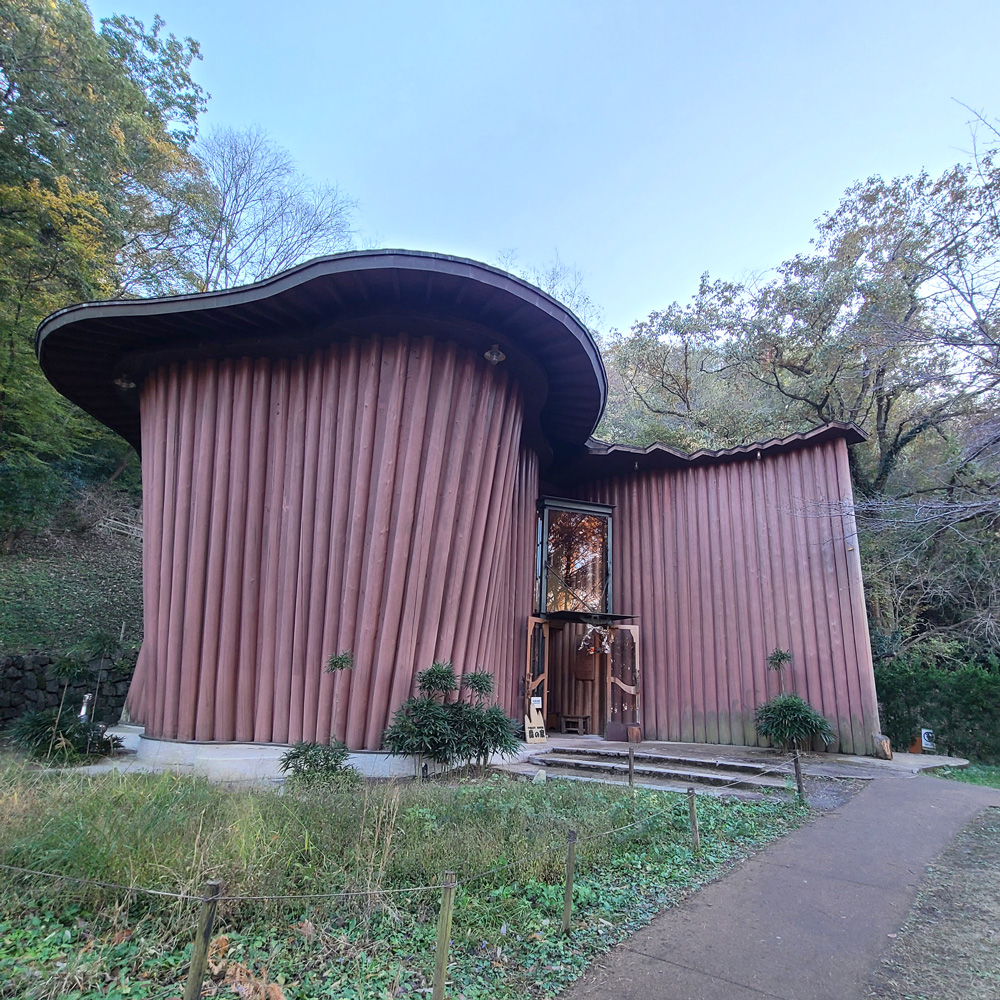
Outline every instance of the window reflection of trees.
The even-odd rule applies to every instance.
[[[548,519],[546,592],[546,611],[607,612],[607,579],[608,527],[606,518],[595,514],[551,510]]]

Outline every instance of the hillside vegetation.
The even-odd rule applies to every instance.
[[[101,633],[117,637],[125,647],[139,642],[142,632],[141,549],[139,542],[119,534],[92,530],[87,532],[53,531],[20,539],[10,553],[0,556],[0,655],[38,651],[63,654],[88,636]]]

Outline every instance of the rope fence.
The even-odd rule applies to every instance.
[[[439,883],[429,885],[359,890],[341,890],[328,892],[257,895],[222,895],[220,882],[209,880],[201,894],[114,883],[0,863],[0,870],[31,876],[97,887],[128,894],[139,894],[201,903],[184,1000],[199,1000],[207,968],[208,952],[217,907],[220,902],[273,902],[303,900],[311,901],[413,894],[432,891],[441,892],[438,922],[432,1000],[444,1000],[452,912],[457,889],[497,874],[509,868],[566,849],[566,867],[562,933],[571,934],[571,923],[576,850],[580,846],[595,842],[646,824],[676,811],[676,804],[649,813],[633,822],[582,837],[573,829],[568,830],[565,842],[554,842],[538,850],[458,880],[454,871],[445,871]],[[687,794],[692,851],[700,854],[700,836],[694,787],[687,787]],[[793,761],[799,802],[805,802],[799,756],[797,752]],[[753,772],[758,776],[772,775],[790,777],[788,767],[775,767]],[[715,794],[746,783],[744,778],[710,787]],[[629,750],[629,786],[633,787],[634,764],[633,751]]]

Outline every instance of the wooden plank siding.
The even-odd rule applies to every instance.
[[[580,498],[615,505],[614,612],[638,615],[642,650],[642,706],[645,735],[649,739],[754,745],[754,708],[780,691],[778,676],[766,668],[767,655],[776,648],[791,650],[794,659],[785,671],[785,687],[807,699],[829,719],[839,734],[839,751],[871,754],[879,724],[845,441],[836,439],[815,445],[710,464],[620,475],[577,488]]]
[[[538,456],[521,446],[522,402],[519,387],[475,352],[429,338],[353,338],[305,358],[205,360],[165,366],[145,378],[142,401],[144,506],[145,640],[129,707],[151,736],[183,740],[285,742],[340,737],[354,748],[378,748],[391,714],[413,689],[414,674],[436,659],[453,660],[458,670],[486,669],[494,673],[504,707],[515,716],[521,711],[517,692],[533,589]],[[347,648],[353,652],[354,670],[333,674],[323,671],[328,657]]]

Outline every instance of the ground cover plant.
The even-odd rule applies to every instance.
[[[269,896],[345,891],[359,894],[331,899],[224,899],[220,904],[207,993],[293,999],[406,997],[429,987],[441,872],[456,871],[459,882],[452,935],[449,996],[470,999],[551,996],[580,973],[592,958],[738,858],[804,820],[809,810],[790,801],[737,802],[699,796],[702,850],[697,857],[690,848],[686,798],[662,791],[553,780],[539,785],[500,777],[476,782],[383,783],[347,790],[316,785],[285,790],[230,790],[187,776],[44,773],[13,763],[0,769],[0,863],[102,882],[198,894],[207,878],[222,880],[224,897]],[[85,882],[59,881],[0,868],[0,997],[4,1000],[179,997],[198,902],[115,890]],[[571,827],[579,832],[572,934],[560,935],[566,836]]]
[[[996,788],[1000,788],[1000,766],[992,765],[985,765],[971,764],[965,768],[957,768],[945,767],[932,772],[937,776],[971,784]]]
[[[105,631],[129,645],[138,643],[142,633],[141,546],[130,538],[96,531],[62,532],[21,539],[11,553],[0,552],[0,606],[4,607],[0,628],[0,654],[23,653],[33,650],[62,653],[76,646],[83,636]]]

